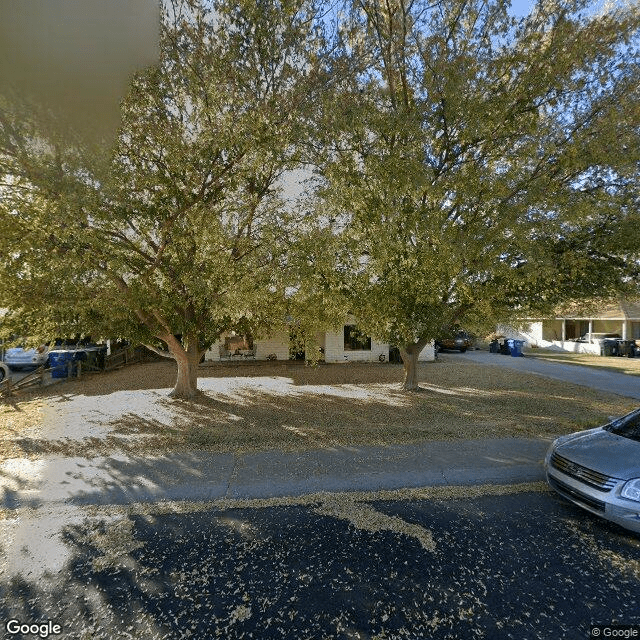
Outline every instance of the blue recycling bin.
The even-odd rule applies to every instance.
[[[509,340],[509,345],[511,352],[511,357],[523,357],[522,348],[525,342],[522,340],[514,340]]]
[[[68,363],[72,361],[71,374],[75,375],[77,371],[76,361],[85,361],[94,362],[97,354],[97,349],[86,348],[84,349],[65,349],[55,350],[50,352],[50,366],[52,370],[52,378],[66,378],[69,374],[69,368]],[[91,353],[95,350],[95,354]]]
[[[75,351],[66,350],[54,350],[49,353],[51,373],[52,378],[64,378],[68,377],[68,363],[74,360]],[[71,372],[75,372],[75,366]]]

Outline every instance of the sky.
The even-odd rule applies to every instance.
[[[520,17],[528,14],[534,4],[534,0],[512,0],[512,4],[511,11],[513,15]]]

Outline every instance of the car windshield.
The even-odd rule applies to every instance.
[[[640,441],[640,408],[628,414],[613,421],[604,427],[608,432],[635,440]]]

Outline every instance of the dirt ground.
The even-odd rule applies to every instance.
[[[46,453],[91,456],[128,452],[166,453],[179,450],[250,451],[270,449],[293,450],[365,444],[372,445],[493,437],[550,437],[604,423],[609,415],[621,415],[635,407],[634,401],[569,384],[490,366],[474,365],[448,353],[435,362],[420,365],[421,392],[406,394],[398,389],[402,376],[402,365],[371,363],[321,364],[313,368],[297,362],[223,363],[200,367],[199,380],[200,395],[192,402],[170,400],[167,395],[175,380],[175,364],[163,361],[135,365],[106,374],[97,374],[39,389],[11,404],[0,404],[0,460],[15,457],[38,457]]]

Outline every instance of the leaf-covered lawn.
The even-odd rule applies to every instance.
[[[174,380],[175,368],[169,361],[143,364],[42,389],[12,405],[0,404],[0,458],[35,457],[47,453],[92,456],[124,451],[164,452],[196,449],[216,451],[295,450],[364,444],[373,445],[489,437],[548,437],[604,423],[609,415],[621,415],[635,406],[633,401],[566,383],[491,366],[481,366],[446,355],[439,362],[420,365],[421,392],[408,394],[400,391],[401,365],[356,363],[306,367],[300,363],[222,364],[200,368],[199,384],[202,394],[192,402],[171,400],[166,396]]]

